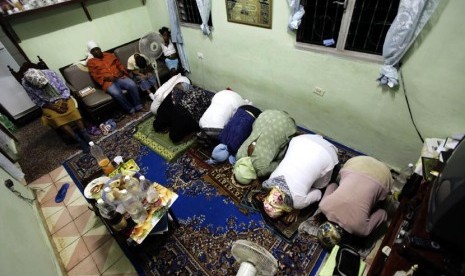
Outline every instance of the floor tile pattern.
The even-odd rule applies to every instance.
[[[61,258],[61,262],[68,275],[105,275],[132,276],[137,274],[134,268],[99,218],[89,209],[89,205],[64,168],[61,166],[27,185],[35,191],[44,219],[44,223],[52,238],[52,242]],[[64,183],[70,184],[63,202],[55,203],[55,196]]]

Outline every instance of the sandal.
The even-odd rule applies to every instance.
[[[107,125],[103,123],[99,125],[100,128],[103,134],[104,135],[108,135],[110,130],[111,126]]]
[[[109,125],[109,131],[112,131],[116,129],[116,122],[112,119],[107,120],[105,123],[108,127]]]
[[[99,128],[95,126],[90,126],[92,127],[87,128],[87,133],[93,136],[97,136],[102,134],[102,133]]]
[[[59,190],[55,198],[55,202],[58,203],[62,202],[65,199],[67,191],[70,185],[69,183],[66,183],[62,185],[62,186]]]

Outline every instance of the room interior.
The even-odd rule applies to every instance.
[[[465,28],[461,21],[461,12],[465,7],[465,3],[457,0],[442,1],[428,23],[403,59],[400,86],[394,89],[379,86],[377,80],[381,64],[296,48],[296,34],[287,28],[289,9],[287,2],[274,0],[273,5],[273,20],[271,29],[260,28],[227,22],[224,1],[212,1],[212,13],[213,30],[210,36],[204,36],[198,26],[183,26],[182,31],[191,71],[189,77],[193,83],[211,91],[219,91],[229,87],[263,109],[274,108],[288,111],[300,126],[319,133],[349,147],[381,160],[396,170],[418,159],[422,145],[409,113],[409,107],[415,123],[422,137],[434,137],[443,138],[463,131],[465,112],[463,108],[465,80],[462,75],[465,58],[461,51],[465,46],[465,39],[460,35]],[[63,8],[16,19],[10,22],[13,29],[20,39],[21,50],[30,58],[40,55],[47,63],[50,68],[58,72],[60,68],[84,58],[86,53],[86,41],[96,40],[104,50],[127,43],[170,23],[166,2],[154,0],[140,1],[110,0],[87,1],[87,9],[93,20],[89,21],[79,5],[71,5]],[[25,261],[29,263],[30,272],[40,269],[46,276],[58,273],[53,254],[46,250],[47,244],[31,244],[32,250],[17,247],[21,236],[13,229],[28,228],[23,217],[34,217],[37,210],[14,202],[6,192],[1,192],[2,206],[11,205],[14,211],[1,207],[2,229],[9,228],[8,235],[2,235],[1,266],[23,266]],[[324,97],[313,93],[316,86],[325,89]],[[14,254],[7,254],[4,248],[15,248]],[[6,225],[4,220],[14,220]],[[31,236],[29,240],[41,240]]]

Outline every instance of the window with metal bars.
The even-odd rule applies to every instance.
[[[177,4],[179,17],[181,22],[184,23],[196,24],[198,25],[202,24],[202,20],[200,15],[196,1],[197,0],[176,0]],[[212,26],[211,13],[210,15],[208,24],[211,28]]]
[[[397,13],[400,0],[342,0],[338,1],[330,0],[300,0],[305,9],[305,14],[302,19],[302,22],[297,32],[297,42],[330,48],[337,52],[350,51],[373,55],[381,55],[385,37],[388,30]]]

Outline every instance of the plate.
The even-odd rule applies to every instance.
[[[93,180],[88,184],[84,190],[84,196],[89,199],[97,199],[101,198],[101,192],[102,192],[105,185],[110,178],[106,176],[102,176]],[[96,191],[95,192],[93,187],[100,186],[100,189],[96,188],[95,189],[99,189]]]

